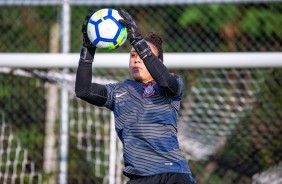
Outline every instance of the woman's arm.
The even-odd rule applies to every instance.
[[[76,75],[75,90],[76,96],[94,105],[101,106],[105,104],[107,99],[107,90],[105,86],[100,84],[95,83],[91,83],[92,77],[92,63],[87,63],[80,60]]]
[[[122,9],[119,9],[119,14],[124,18],[118,21],[123,25],[127,27],[128,31],[128,37],[131,44],[134,48],[138,54],[141,59],[143,60],[146,67],[155,81],[157,82],[160,87],[164,89],[169,96],[174,96],[179,95],[180,91],[181,91],[180,87],[178,83],[177,76],[175,76],[169,73],[169,72],[165,66],[154,54],[151,50],[149,46],[144,39],[138,29],[136,23],[133,19],[129,13]]]
[[[83,42],[80,54],[79,66],[78,67],[76,75],[75,90],[76,96],[94,105],[101,106],[105,104],[107,100],[107,90],[105,86],[100,84],[95,83],[91,83],[92,79],[92,64],[94,57],[96,49],[96,47],[92,44],[88,38],[87,34],[86,29],[89,19],[93,13],[89,13],[85,18],[85,20],[82,26]]]
[[[178,76],[169,73],[169,72],[165,65],[153,54],[152,55],[147,57],[143,60],[146,67],[149,72],[153,78],[161,88],[163,88],[169,96],[174,96],[179,95],[180,91],[180,87],[177,80]]]

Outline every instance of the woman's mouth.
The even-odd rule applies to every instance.
[[[140,68],[137,67],[133,67],[132,70],[133,73],[139,73]]]

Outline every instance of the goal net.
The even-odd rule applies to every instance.
[[[16,133],[14,133],[14,128],[11,123],[7,123],[5,120],[5,115],[3,111],[1,113],[1,122],[0,129],[1,127],[0,136],[0,169],[1,167],[0,176],[0,183],[42,183],[42,174],[36,171],[34,162],[30,159],[29,154],[29,150],[22,146],[20,139]]]
[[[281,159],[280,155],[281,149],[281,122],[282,118],[281,107],[281,87],[282,69],[273,67],[265,68],[201,68],[193,69],[183,68],[170,68],[171,72],[179,74],[184,81],[185,89],[179,115],[179,139],[182,152],[189,161],[190,166],[199,183],[205,183],[208,178],[214,181],[227,181],[233,183],[249,183],[253,182],[264,183],[270,179],[278,183],[281,179]],[[27,131],[39,139],[40,127],[35,133],[23,126],[25,131],[21,133],[19,122],[26,124],[30,123],[27,117],[34,113],[44,117],[34,117],[35,125],[39,127],[47,123],[46,113],[51,110],[47,108],[48,91],[51,85],[60,90],[67,90],[68,94],[69,155],[69,174],[80,172],[86,174],[86,178],[76,178],[75,181],[107,183],[111,180],[120,183],[126,182],[126,178],[122,176],[122,146],[115,134],[113,118],[108,110],[91,105],[77,98],[74,93],[75,70],[71,69],[67,75],[59,71],[31,68],[1,68],[1,83],[8,87],[15,87],[23,83],[34,91],[42,91],[36,98],[30,98],[30,94],[25,94],[19,90],[0,99],[2,104],[1,109],[3,117],[1,123],[1,176],[2,181],[22,181],[28,178],[30,182],[36,179],[40,184],[44,179],[50,180],[50,173],[46,175],[46,170],[39,165],[46,165],[45,153],[38,157],[28,156],[28,150],[33,149],[32,144],[40,144],[34,140],[29,139],[27,144],[23,145],[27,140],[21,139]],[[130,77],[127,69],[93,68],[94,81],[103,84],[108,83],[121,82],[126,78]],[[22,111],[11,111],[3,102],[16,99],[18,104],[22,104],[24,100],[27,106],[36,106],[37,111],[27,112],[23,115]],[[45,132],[41,145],[50,140],[49,134]],[[57,150],[58,138],[50,149]],[[59,130],[56,126],[52,128],[56,135]],[[41,153],[47,148],[40,145]],[[57,107],[50,108],[59,109],[59,103],[54,103]],[[57,112],[56,117],[62,116]],[[39,106],[38,101],[43,101]],[[16,121],[13,117],[17,117]]]

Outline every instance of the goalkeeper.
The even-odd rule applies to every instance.
[[[92,82],[92,64],[94,57],[96,48],[89,40],[86,33],[86,26],[91,15],[87,15],[82,26],[83,40],[79,63],[76,76],[75,91],[78,97],[94,105],[108,108],[114,112],[115,122],[115,127],[119,138],[123,144],[124,148],[124,163],[125,167],[123,173],[130,179],[127,184],[157,184],[161,183],[168,184],[193,184],[195,183],[187,162],[181,154],[179,148],[177,136],[177,117],[180,106],[180,101],[182,96],[183,86],[182,80],[176,75],[169,72],[163,63],[162,39],[156,33],[149,33],[144,39],[139,31],[135,22],[127,12],[121,9],[118,13],[124,18],[119,22],[128,28],[128,38],[133,47],[130,52],[129,69],[133,80],[128,79],[121,83],[103,85]]]

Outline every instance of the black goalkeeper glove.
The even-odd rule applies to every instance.
[[[136,23],[133,19],[129,13],[122,9],[119,9],[118,11],[119,15],[124,19],[120,19],[119,21],[122,25],[126,27],[128,31],[128,37],[131,44],[136,51],[142,60],[148,56],[151,56],[152,54],[151,48],[148,45],[145,40],[142,36],[137,27]]]
[[[84,22],[81,29],[83,37],[83,42],[80,55],[80,61],[86,62],[88,63],[92,63],[93,61],[94,56],[96,48],[91,42],[88,37],[87,32],[87,25],[90,18],[93,14],[93,12],[86,14],[86,16]]]

